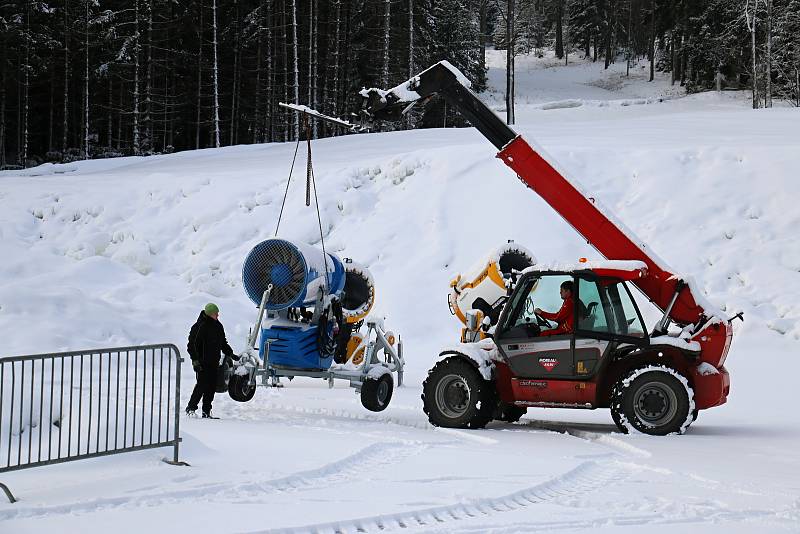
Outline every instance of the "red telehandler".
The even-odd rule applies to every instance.
[[[476,302],[464,312],[467,328],[460,344],[444,351],[423,384],[424,409],[432,424],[445,427],[480,428],[492,420],[517,421],[529,407],[610,408],[614,421],[624,433],[632,428],[644,433],[658,435],[683,432],[697,417],[697,411],[725,404],[729,390],[729,374],[723,366],[732,340],[732,318],[725,318],[704,300],[690,279],[679,276],[590,197],[586,195],[482,103],[470,89],[467,79],[447,62],[441,62],[390,90],[363,89],[362,121],[398,121],[416,102],[438,95],[457,110],[500,151],[496,155],[607,259],[599,261],[580,261],[574,265],[532,266],[519,271],[513,265],[499,266],[507,280],[508,294],[492,303]],[[571,283],[574,304],[573,331],[556,335],[541,335],[553,326],[537,312],[539,304],[558,294],[563,282]],[[633,284],[664,314],[649,333],[628,284]]]

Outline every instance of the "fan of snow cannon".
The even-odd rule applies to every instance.
[[[509,242],[501,248],[491,251],[486,259],[476,265],[469,271],[463,274],[459,274],[451,281],[448,302],[452,313],[457,316],[462,323],[466,325],[466,313],[473,309],[482,311],[484,315],[490,319],[492,324],[496,324],[504,300],[507,295],[506,279],[536,263],[534,255],[526,248],[513,242]]]

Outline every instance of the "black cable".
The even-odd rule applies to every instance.
[[[277,237],[286,201],[288,194],[289,187],[291,180],[299,148],[300,141],[300,137],[298,136],[293,159],[288,178],[286,188],[277,223],[275,232],[275,236]]]

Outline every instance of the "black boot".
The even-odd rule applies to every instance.
[[[209,412],[203,411],[202,414],[202,418],[213,419],[219,419],[219,417],[216,417],[212,415],[210,411]]]

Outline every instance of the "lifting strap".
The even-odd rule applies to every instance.
[[[329,267],[327,254],[325,249],[324,236],[322,226],[312,161],[311,134],[310,124],[307,113],[303,113],[303,124],[305,128],[307,145],[306,187],[306,195],[305,204],[308,208],[311,204],[311,193],[313,187],[314,198],[318,221],[320,239],[325,265],[326,273],[324,278],[325,284],[325,294],[329,292],[327,271]],[[275,232],[275,237],[277,237],[281,222],[295,165],[301,139],[298,136],[283,199]]]

